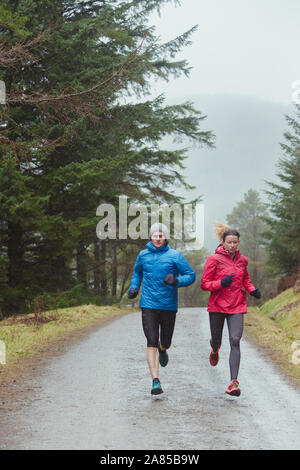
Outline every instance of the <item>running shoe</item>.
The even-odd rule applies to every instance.
[[[159,356],[159,362],[162,367],[166,367],[168,363],[169,357],[168,359],[168,354],[166,350],[163,351],[158,348]]]
[[[160,382],[158,378],[154,379],[153,378],[153,382],[151,392],[152,395],[157,395],[163,393],[163,391]]]
[[[226,391],[226,393],[232,396],[240,396],[241,392],[241,391],[239,387],[239,382],[237,380],[233,380],[231,384],[228,387]]]
[[[216,366],[218,364],[219,360],[219,351],[221,346],[220,346],[217,351],[218,352],[214,352],[212,348],[210,354],[209,359],[211,366]]]

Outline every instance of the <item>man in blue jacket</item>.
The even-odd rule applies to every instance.
[[[140,305],[142,312],[142,318],[143,330],[147,340],[147,360],[152,378],[152,387],[151,394],[157,395],[163,392],[158,376],[159,366],[165,367],[168,362],[168,355],[167,350],[171,344],[175,323],[178,305],[177,288],[192,284],[195,280],[196,275],[182,254],[170,247],[168,243],[168,229],[163,223],[156,223],[151,226],[150,233],[150,240],[147,244],[145,249],[139,253],[134,267],[134,271],[128,293],[128,297],[133,300],[138,294],[142,281],[143,283]]]

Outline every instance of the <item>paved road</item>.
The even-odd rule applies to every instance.
[[[3,405],[0,409],[0,449],[120,449],[191,450],[214,449],[300,449],[300,394],[283,379],[266,358],[243,338],[242,343],[242,358],[240,376],[242,395],[238,398],[228,396],[224,392],[229,382],[229,371],[228,360],[229,350],[227,330],[225,325],[222,353],[219,365],[213,369],[208,363],[209,343],[208,315],[204,309],[181,309],[178,314],[169,364],[160,374],[164,393],[156,397],[150,395],[151,381],[145,359],[145,344],[139,312],[126,315],[100,328],[72,347],[65,353],[47,362],[35,376],[27,379],[24,389],[30,390],[29,398],[20,398],[16,407]]]

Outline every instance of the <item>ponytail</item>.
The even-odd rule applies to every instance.
[[[229,228],[228,226],[222,223],[216,222],[214,224],[214,232],[219,240],[220,242],[224,242],[226,238],[228,235],[237,236],[239,240],[240,236],[240,232],[239,234],[238,230]]]

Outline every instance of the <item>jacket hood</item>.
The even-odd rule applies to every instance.
[[[156,249],[151,240],[146,244],[146,248],[151,251],[154,252],[159,251],[157,252],[166,251],[170,249],[170,248],[169,244],[164,245],[159,248]]]
[[[225,250],[225,249],[222,243],[218,245],[215,251],[215,254],[220,254],[226,256],[230,256],[229,252]],[[236,257],[240,256],[241,254],[240,250],[236,250]]]

